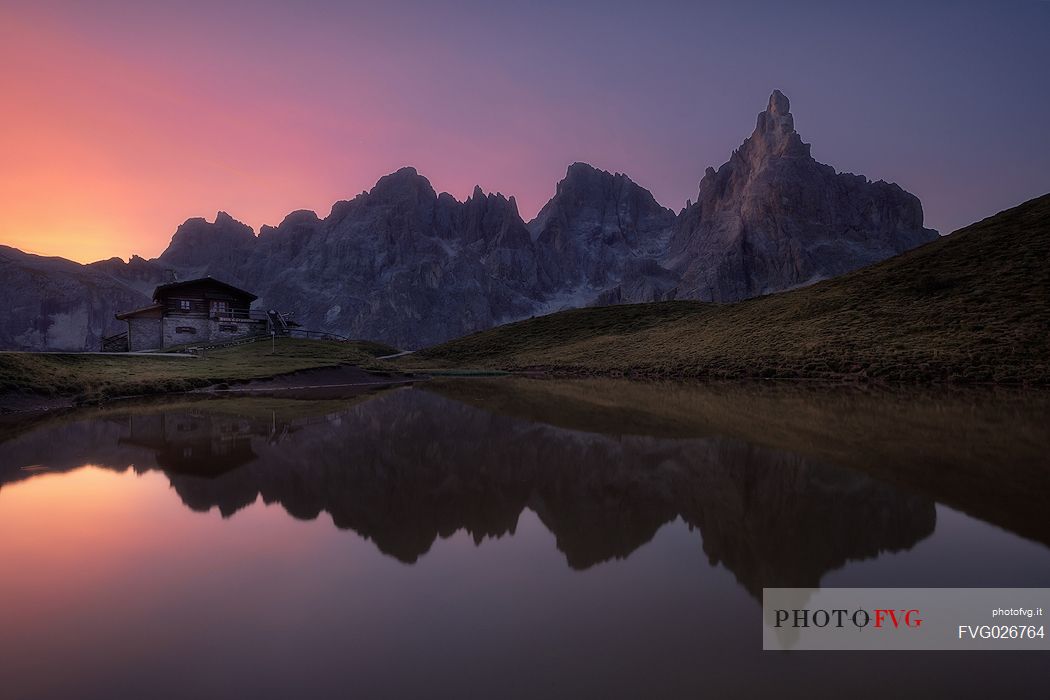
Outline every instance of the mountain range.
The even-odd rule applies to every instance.
[[[844,382],[1050,385],[1050,197],[1049,193],[967,226],[928,244],[886,260],[813,285],[730,304],[678,300],[573,309],[511,323],[420,350],[394,361],[404,370],[462,369],[542,372],[551,374],[720,379],[763,378]]]
[[[113,313],[145,305],[157,284],[209,275],[258,294],[257,307],[290,312],[304,328],[381,341],[405,348],[426,346],[504,323],[574,307],[679,299],[728,302],[802,286],[869,265],[937,238],[937,232],[924,227],[920,200],[894,184],[845,173],[817,162],[795,129],[788,98],[774,90],[751,135],[719,169],[707,168],[696,199],[676,214],[624,174],[613,174],[580,162],[571,165],[552,198],[530,223],[520,217],[514,197],[476,190],[463,202],[435,190],[427,179],[408,166],[381,178],[371,190],[335,205],[323,220],[311,211],[292,211],[277,227],[263,226],[258,232],[221,211],[212,222],[191,218],[177,228],[167,249],[155,260],[114,258],[84,265],[64,259],[41,257],[0,245],[0,289],[10,302],[0,310],[0,348],[96,350],[102,336],[123,329]]]

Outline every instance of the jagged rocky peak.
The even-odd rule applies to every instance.
[[[528,225],[535,237],[540,238],[551,225],[568,226],[577,234],[586,237],[604,229],[606,233],[616,233],[616,238],[632,240],[640,231],[666,230],[674,219],[674,213],[659,204],[648,190],[636,184],[625,174],[607,172],[582,162],[575,162],[568,167],[565,176],[557,185],[555,194]]]
[[[619,283],[635,258],[656,256],[663,254],[675,214],[658,204],[651,193],[623,174],[603,171],[581,161],[569,166],[554,195],[529,225],[530,232],[537,245],[542,267],[554,282],[582,299],[589,293],[594,294],[585,301],[592,301],[599,292]]]
[[[443,237],[459,239],[469,244],[479,241],[517,248],[529,246],[531,242],[524,221],[520,218],[515,199],[506,197],[501,193],[485,193],[481,186],[476,184],[471,195],[461,204],[446,192],[439,195],[438,234]]]
[[[766,113],[781,117],[790,117],[790,100],[778,89],[774,89],[771,94],[767,108]]]
[[[579,197],[586,197],[600,191],[604,192],[636,186],[628,176],[622,173],[612,173],[594,167],[584,162],[575,162],[567,168],[565,177],[557,184],[556,195],[571,195]]]
[[[225,211],[218,211],[213,222],[209,222],[203,217],[196,217],[190,218],[180,225],[173,236],[173,240],[177,238],[186,238],[204,235],[213,235],[236,239],[246,240],[254,236],[254,232],[251,227],[235,219]]]
[[[493,206],[501,207],[506,205],[507,201],[505,197],[500,193],[485,193],[480,185],[475,185],[471,195],[462,203],[468,210],[475,211],[484,211]]]
[[[406,166],[379,178],[372,190],[361,193],[352,199],[339,201],[332,206],[332,211],[327,220],[330,227],[337,227],[343,219],[359,208],[367,210],[377,208],[393,210],[405,214],[412,212],[425,218],[431,214],[439,196],[425,176],[419,174],[412,166]],[[423,224],[421,219],[417,224]]]
[[[316,224],[319,220],[317,214],[312,210],[296,210],[285,216],[278,228],[293,226],[300,226],[304,224]]]
[[[500,192],[494,192],[485,193],[480,185],[475,185],[472,193],[463,204],[486,207],[491,207],[495,206],[501,209],[507,209],[516,216],[518,215],[517,203],[514,196],[507,197]],[[452,197],[446,193],[441,194]]]
[[[720,193],[728,186],[746,183],[754,174],[782,158],[810,159],[811,155],[809,144],[804,143],[794,126],[794,118],[790,111],[790,99],[779,90],[774,90],[769,99],[766,109],[758,114],[754,131],[732,155],[729,162],[717,170],[708,166],[701,184],[698,201],[702,202],[713,191]]]
[[[437,195],[429,180],[418,173],[414,167],[402,167],[396,171],[379,179],[373,189],[369,192],[369,196],[372,200],[384,203],[394,203],[410,205],[436,200]]]
[[[391,227],[419,233],[430,226],[438,196],[428,179],[418,173],[414,167],[406,166],[380,178],[372,189],[359,195],[352,200],[336,202],[324,223],[329,230],[340,230],[346,227],[361,229],[361,218],[380,217],[386,224],[372,227],[370,234],[391,233]],[[395,220],[385,221],[388,216],[393,216]]]
[[[297,209],[280,220],[280,224],[276,226],[263,225],[259,227],[259,238],[266,238],[271,237],[275,234],[280,235],[291,233],[298,233],[304,230],[314,230],[319,225],[321,220],[317,216],[317,212],[307,209]]]
[[[281,245],[292,239],[297,239],[314,234],[321,228],[322,222],[313,210],[297,210],[286,215],[279,225],[275,227],[267,225],[261,225],[258,237],[259,241],[272,245]]]
[[[609,181],[617,176],[583,162],[574,162],[567,167],[566,176],[557,184],[557,190],[561,192],[567,189],[574,189],[597,185]]]
[[[920,200],[895,185],[868,181],[866,177],[840,173],[812,158],[809,148],[796,131],[787,96],[775,89],[752,134],[717,171],[709,167],[701,181],[697,203],[685,209],[677,219],[668,262],[681,276],[677,296],[718,301],[732,301],[815,282],[888,258],[935,238],[937,232],[924,228]]]
[[[168,247],[158,259],[165,264],[193,266],[211,258],[227,258],[230,254],[251,246],[255,240],[254,230],[249,226],[235,219],[224,211],[218,211],[213,224],[202,217],[190,218],[177,228]]]
[[[781,92],[775,89],[769,99],[767,109],[758,115],[756,127],[749,142],[745,144],[745,148],[749,146],[756,156],[773,157],[793,156],[798,157],[808,157],[810,153],[808,144],[804,144],[795,129],[793,116],[790,112],[790,100]]]

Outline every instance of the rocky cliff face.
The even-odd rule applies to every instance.
[[[168,247],[155,262],[163,267],[182,271],[189,276],[201,276],[209,270],[226,270],[235,268],[254,251],[256,236],[252,228],[236,220],[225,212],[219,211],[213,223],[209,223],[203,218],[191,218],[178,227]]]
[[[541,261],[565,301],[575,301],[575,306],[591,303],[608,290],[621,284],[625,279],[638,280],[644,277],[652,262],[665,253],[675,216],[672,211],[659,205],[650,192],[634,183],[624,174],[611,174],[582,163],[575,163],[568,168],[565,178],[558,183],[555,195],[528,226],[536,245]],[[655,294],[649,296],[639,289],[635,291],[643,301],[659,297]]]
[[[924,228],[920,201],[897,186],[844,173],[816,162],[796,131],[786,96],[775,90],[752,135],[717,171],[708,167],[696,201],[676,216],[623,174],[612,174],[579,162],[571,165],[552,198],[528,225],[521,219],[514,199],[476,189],[464,203],[434,189],[427,179],[408,167],[380,179],[372,190],[335,204],[326,218],[305,210],[291,213],[277,227],[263,226],[257,237],[251,228],[220,211],[213,224],[196,217],[178,227],[167,250],[155,261],[110,259],[84,267],[67,261],[45,263],[8,248],[6,263],[13,272],[0,285],[25,302],[0,312],[0,344],[6,347],[95,349],[98,336],[115,329],[112,312],[146,303],[154,285],[209,274],[259,294],[258,307],[290,311],[304,327],[417,348],[503,323],[575,306],[684,298],[731,301],[799,286],[877,262],[934,238],[937,233]],[[41,275],[55,278],[29,283]]]
[[[684,210],[676,221],[666,264],[680,275],[677,297],[715,301],[733,301],[804,285],[869,265],[936,238],[938,232],[924,228],[920,201],[894,184],[870,181],[861,176],[838,172],[812,159],[809,148],[795,130],[788,97],[774,90],[766,110],[759,114],[754,132],[717,171],[709,167],[700,184],[698,201]]]
[[[254,255],[234,270],[270,306],[291,310],[307,328],[324,328],[349,336],[379,338],[411,348],[451,334],[467,333],[530,313],[538,302],[537,289],[542,284],[534,249],[512,198],[476,191],[462,204],[447,194],[437,195],[428,180],[407,167],[381,179],[373,190],[347,202],[337,203],[323,221],[302,213],[285,220],[277,229],[263,231]]]
[[[31,255],[6,246],[0,246],[0,295],[4,300],[0,313],[0,347],[33,350],[98,350],[102,336],[123,330],[124,324],[113,318],[116,312],[139,307],[148,303],[148,296],[109,275],[102,268],[109,264],[118,264],[123,270],[132,267],[119,260],[85,266],[60,258]]]
[[[259,236],[259,250],[244,263],[221,271],[259,293],[265,303],[293,310],[304,325],[355,335],[366,335],[409,347],[439,341],[523,317],[594,302],[600,294],[629,276],[632,280],[666,250],[675,214],[657,204],[651,194],[622,175],[614,175],[580,163],[571,166],[551,200],[528,227],[521,219],[514,198],[483,192],[480,187],[462,204],[446,193],[437,196],[427,180],[409,167],[380,180],[372,191],[334,206],[331,214],[321,221],[310,213],[296,213],[275,229],[264,229]],[[310,290],[303,290],[304,279],[311,279]]]

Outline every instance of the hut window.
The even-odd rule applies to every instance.
[[[191,300],[181,299],[178,302],[178,309],[185,311],[189,311],[191,308]]]

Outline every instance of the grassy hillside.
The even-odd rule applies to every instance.
[[[733,378],[754,377],[920,381],[1047,383],[1050,378],[1050,198],[1049,194],[972,225],[908,253],[851,274],[802,289],[726,305],[683,301],[572,310],[499,327],[425,350],[399,360],[400,367],[475,367],[511,370],[534,369],[568,373],[644,376],[679,376]]]
[[[111,355],[36,353],[0,353],[0,408],[4,402],[13,403],[19,396],[71,396],[81,400],[186,390],[223,382],[263,378],[299,370],[343,364],[364,364],[397,350],[372,342],[335,342],[282,338],[277,341],[275,354],[271,354],[271,343],[266,341],[209,351],[201,358],[139,355]]]

